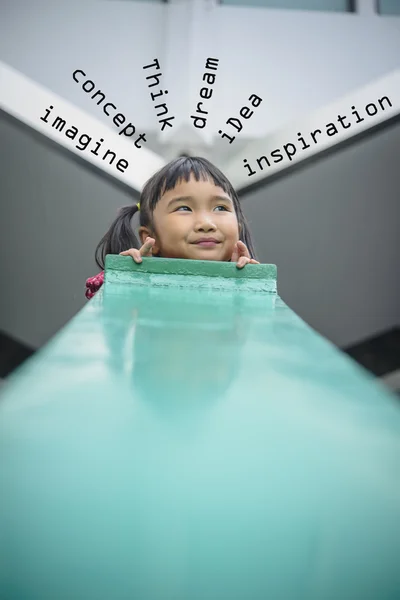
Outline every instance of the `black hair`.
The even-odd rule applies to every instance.
[[[144,185],[140,198],[140,226],[150,227],[154,231],[153,212],[162,195],[176,186],[182,180],[188,182],[192,173],[196,180],[212,180],[216,186],[220,187],[232,199],[239,226],[239,238],[248,248],[251,258],[257,260],[256,254],[248,223],[243,213],[238,196],[230,182],[219,169],[206,159],[201,157],[189,157],[185,156],[174,159],[153,175]],[[138,248],[142,245],[135,235],[131,225],[132,218],[139,209],[135,203],[121,208],[117,217],[99,243],[95,252],[95,259],[98,266],[104,269],[106,254],[117,254],[130,248]]]

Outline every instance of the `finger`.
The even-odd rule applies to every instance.
[[[232,254],[231,258],[231,262],[237,262],[237,261],[239,257],[239,252],[237,243],[235,243]]]
[[[152,254],[152,249],[155,243],[155,239],[150,237],[147,237],[144,244],[143,245],[140,249],[140,254],[143,256],[151,256]]]
[[[242,241],[238,241],[239,255],[248,257],[249,259],[251,258],[250,255],[249,250],[248,250],[246,245]]]
[[[250,260],[249,258],[245,256],[241,256],[238,261],[237,263],[237,267],[239,268],[243,268],[244,266],[250,262]]]
[[[139,250],[135,248],[131,248],[131,249],[121,252],[120,255],[127,256],[131,256],[135,262],[140,263],[138,262],[142,262],[142,259]]]
[[[239,259],[238,263],[240,260],[240,266],[243,267],[245,266],[243,265],[257,265],[261,264],[257,261],[259,260],[254,260],[254,258],[248,258],[247,256],[243,256]]]
[[[139,253],[139,250],[135,248],[131,248],[127,250],[120,253],[120,255],[127,256],[131,256],[133,257],[135,253]]]

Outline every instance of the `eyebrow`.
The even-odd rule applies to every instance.
[[[175,203],[179,202],[188,201],[193,201],[194,198],[191,196],[178,196],[180,197],[173,198],[168,204],[167,208],[168,208]],[[229,203],[233,205],[233,203],[232,199],[227,196],[215,195],[211,197],[211,200],[218,200],[223,201]]]

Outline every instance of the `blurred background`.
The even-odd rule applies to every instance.
[[[146,147],[167,161],[183,154],[205,156],[224,171],[235,156],[246,155],[246,149],[275,130],[399,68],[400,64],[400,1],[394,0],[181,0],[174,1],[100,0],[38,1],[0,0],[0,60],[115,130],[112,121],[71,77],[75,69],[82,69],[140,132],[146,132]],[[346,144],[250,186],[245,183],[237,189],[253,233],[260,261],[278,266],[278,294],[306,322],[400,394],[400,280],[399,273],[400,227],[400,122],[396,119]],[[4,378],[62,328],[87,302],[84,295],[85,279],[98,273],[93,250],[121,206],[138,200],[140,190],[131,189],[104,173],[98,172],[0,110],[0,380]],[[161,133],[142,67],[157,58],[160,62],[170,113],[175,115],[174,127]],[[207,56],[220,59],[206,131],[195,130],[189,117],[197,106]],[[264,99],[233,145],[225,143],[216,132],[245,104],[251,93]]]

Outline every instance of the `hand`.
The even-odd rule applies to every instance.
[[[238,241],[234,246],[233,253],[231,258],[231,262],[236,262],[238,268],[243,268],[247,264],[260,264],[259,262],[251,258],[248,250],[246,246],[242,241]]]
[[[140,249],[132,248],[128,250],[121,252],[120,255],[125,256],[131,256],[136,263],[142,263],[142,256],[152,256],[152,250],[155,243],[155,238],[147,237],[144,243]]]

